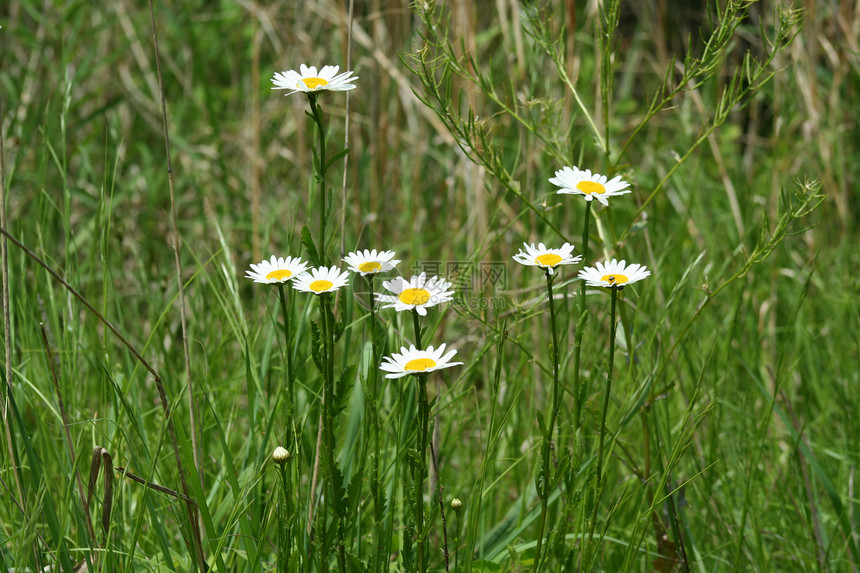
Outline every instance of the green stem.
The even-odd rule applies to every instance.
[[[375,356],[378,349],[377,328],[375,306],[375,290],[374,279],[375,275],[370,274],[365,277],[368,283],[370,295],[369,299],[371,327],[372,345]]]
[[[460,534],[460,512],[458,509],[455,513],[456,529],[455,527],[454,545],[455,549],[454,556],[454,571],[459,573],[459,556]]]
[[[280,304],[284,322],[284,338],[287,361],[287,438],[286,443],[289,450],[298,451],[298,437],[294,422],[294,402],[295,380],[293,364],[293,354],[290,315],[283,283],[277,283]],[[291,553],[291,546],[293,526],[292,489],[288,487],[289,481],[288,472],[293,470],[280,467],[283,488],[282,503],[286,504],[287,519],[286,532],[286,558],[288,563]],[[279,572],[281,566],[279,554]],[[287,571],[285,563],[283,571]]]
[[[372,432],[374,447],[374,459],[372,465],[372,479],[371,484],[374,501],[375,533],[377,537],[374,559],[373,571],[379,571],[387,551],[385,541],[389,537],[383,534],[381,527],[383,516],[384,503],[382,499],[383,493],[383,485],[379,479],[380,439],[380,407],[379,403],[380,397],[378,385],[379,373],[376,367],[381,359],[381,353],[379,349],[379,342],[378,327],[376,318],[374,274],[370,274],[366,276],[370,294],[369,302],[370,306],[371,333],[372,341],[373,366],[370,370],[373,398],[375,409],[372,420]]]
[[[320,218],[319,255],[320,259],[319,264],[323,266],[327,265],[325,242],[326,235],[325,230],[327,218],[327,213],[328,191],[326,181],[326,145],[325,134],[322,110],[317,101],[319,94],[313,94],[309,93],[308,97],[311,109],[311,115],[317,128],[318,134],[318,142],[319,150],[316,168],[320,194]]]
[[[284,283],[277,283],[280,303],[284,324],[285,349],[287,360],[287,403],[288,423],[292,428],[294,401],[294,377],[292,351],[292,339],[290,319],[286,298]],[[288,443],[290,448],[294,448],[294,444],[292,440],[292,434]]]
[[[580,280],[580,316],[575,334],[574,362],[573,367],[574,372],[573,385],[573,410],[574,418],[573,430],[574,432],[580,428],[581,412],[580,399],[581,395],[580,378],[580,370],[581,350],[583,334],[582,329],[583,324],[582,319],[587,310],[586,303],[586,284],[584,280]],[[587,200],[586,205],[584,225],[582,236],[583,261],[588,264],[589,231],[591,214],[591,202]]]
[[[414,515],[417,543],[417,559],[419,572],[424,573],[427,569],[425,558],[425,533],[424,518],[423,485],[426,473],[426,455],[427,437],[429,422],[429,404],[427,400],[426,381],[427,375],[417,375],[417,397],[418,403],[419,425],[417,432],[417,448],[419,457],[414,469],[415,506]],[[421,331],[418,311],[413,308],[412,313],[416,348],[422,351]]]
[[[334,507],[337,535],[338,562],[340,571],[346,572],[344,520],[342,514],[342,506],[344,502],[335,479],[337,471],[335,456],[335,440],[333,403],[335,398],[334,393],[334,376],[333,317],[331,313],[329,292],[320,295],[320,306],[322,318],[322,331],[324,351],[323,355],[324,363],[323,432],[326,443],[326,460],[328,471],[329,496]]]
[[[613,370],[616,332],[616,306],[618,286],[614,284],[611,288],[610,330],[609,351],[609,357],[607,369],[607,380],[602,410],[597,460],[597,492],[595,498],[590,527],[589,536],[589,540],[592,540],[595,527],[599,504],[603,488],[603,454],[605,438],[605,426],[608,407],[610,399]]]
[[[427,398],[427,375],[417,375],[417,382],[419,418],[418,452],[419,456],[415,476],[416,513],[415,517],[416,525],[418,569],[420,573],[425,573],[427,569],[426,557],[423,490],[423,486],[427,472],[426,453],[429,437],[429,402]]]
[[[541,551],[548,511],[548,507],[550,475],[550,453],[556,419],[560,405],[558,397],[559,385],[559,350],[557,338],[556,317],[552,285],[553,279],[550,268],[545,271],[547,286],[547,290],[550,313],[552,344],[553,377],[552,392],[552,404],[549,424],[543,438],[542,453],[542,472],[541,489],[538,493],[541,500],[541,514],[535,552],[534,571],[538,571],[541,561]]]
[[[422,350],[421,332],[420,327],[418,311],[413,308],[412,311],[413,321],[413,325],[415,337],[415,345],[418,350]]]
[[[292,492],[289,486],[289,479],[288,470],[284,465],[280,465],[278,469],[281,480],[281,493],[279,517],[278,521],[279,529],[278,573],[287,573],[292,550],[291,545],[292,538],[291,523],[293,513],[291,500]]]

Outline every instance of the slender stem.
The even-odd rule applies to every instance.
[[[426,453],[429,429],[429,403],[426,390],[427,374],[417,375],[417,392],[419,415],[418,442],[418,461],[416,465],[414,478],[415,484],[415,521],[417,541],[417,547],[418,569],[420,573],[424,573],[427,571],[425,539],[424,508],[423,487],[427,472]]]
[[[284,324],[285,349],[287,360],[287,402],[288,418],[290,426],[292,427],[294,402],[294,378],[292,348],[292,336],[289,312],[287,304],[285,291],[283,283],[277,283],[280,303]],[[292,441],[289,447],[292,447]]]
[[[324,469],[323,475],[329,492],[323,496],[323,523],[327,521],[328,508],[333,492],[332,474],[333,470],[333,458],[332,450],[333,433],[331,427],[330,405],[333,399],[333,388],[328,375],[329,371],[328,364],[330,359],[329,346],[330,336],[328,320],[327,304],[327,294],[323,293],[319,296],[321,323],[323,385],[321,429],[324,444],[323,448],[325,461],[323,465]],[[328,560],[323,556],[322,563],[325,571]]]
[[[552,390],[552,404],[549,424],[543,437],[542,454],[542,470],[541,489],[538,493],[541,500],[541,514],[535,552],[534,571],[539,569],[541,561],[541,551],[548,511],[549,488],[550,478],[550,454],[555,424],[560,404],[558,399],[559,383],[559,352],[556,327],[556,317],[552,285],[553,277],[550,269],[546,269],[547,290],[550,313],[552,344],[553,379]]]
[[[552,282],[553,284],[553,276],[548,268],[546,273],[548,300],[550,312],[552,342],[553,346],[552,352],[553,368],[553,410],[549,430],[550,438],[552,434],[558,407],[559,363],[559,350],[557,337],[556,318]]]
[[[605,174],[609,174],[611,152],[610,147],[610,107],[613,82],[613,41],[612,36],[618,23],[619,5],[619,0],[614,0],[603,3],[599,20],[600,46],[602,58],[601,73],[601,107],[604,132],[604,145],[602,149],[604,153],[604,162]]]
[[[433,445],[433,441],[431,438],[429,441],[431,460],[433,470],[437,487],[437,497],[440,508],[440,514],[442,522],[443,540],[442,554],[443,554],[446,573],[450,570],[449,565],[449,553],[446,515],[443,494],[444,488],[439,473],[437,456]]]
[[[574,337],[573,388],[573,415],[571,431],[574,443],[573,448],[574,453],[581,451],[579,446],[581,423],[581,403],[582,391],[580,374],[581,366],[581,352],[584,333],[585,319],[587,314],[586,297],[586,286],[585,281],[581,279],[579,298],[580,313],[576,326]],[[592,201],[586,201],[581,245],[583,261],[588,264],[590,260],[588,251],[590,235],[589,233]],[[580,462],[576,458],[570,465],[572,476],[575,476],[575,469]],[[571,488],[575,477],[570,477],[568,481]]]
[[[459,573],[459,556],[460,534],[460,510],[455,511],[455,519],[456,523],[455,527],[454,544],[455,548],[454,555],[454,571]]]
[[[342,198],[340,228],[342,231],[346,229],[346,218],[349,211],[347,208],[347,196],[348,162],[349,156],[347,153],[343,160]],[[347,50],[346,65],[346,69],[351,69],[352,44],[355,0],[349,0],[347,18],[347,35],[346,44]],[[344,143],[344,150],[349,148],[350,133],[349,126],[350,128],[351,95],[349,90],[344,93],[345,100]],[[346,253],[346,233],[341,232],[341,240],[340,249],[341,257]],[[371,273],[368,277],[374,277]]]
[[[605,425],[610,397],[613,372],[616,330],[616,306],[618,286],[614,284],[611,288],[610,330],[609,351],[609,357],[607,369],[607,380],[603,404],[600,429],[597,462],[597,492],[595,498],[590,527],[589,536],[589,540],[592,540],[597,516],[598,508],[603,487],[603,454],[605,438]]]
[[[40,322],[39,326],[53,384],[56,393],[58,406],[60,411],[63,423],[63,429],[70,458],[72,468],[74,468],[75,479],[79,493],[81,504],[85,513],[87,529],[89,533],[91,542],[93,547],[97,546],[98,542],[93,526],[89,510],[89,504],[77,466],[74,443],[71,437],[69,428],[71,427],[70,421],[61,394],[58,377],[54,363],[52,351],[49,342],[46,329],[44,323]]]
[[[376,493],[375,498],[375,506],[376,516],[379,517],[380,513],[379,501],[378,499],[380,487],[378,477],[379,441],[379,422],[378,417],[379,413],[377,400],[379,399],[378,384],[378,374],[376,366],[379,356],[377,333],[375,301],[374,277],[373,273],[366,276],[368,284],[370,295],[369,297],[373,362],[374,367],[370,369],[372,380],[372,387],[374,403],[377,407],[373,421],[373,428],[374,450],[375,461],[372,467],[372,483]],[[377,554],[377,561],[379,557]]]
[[[326,143],[322,109],[317,102],[319,94],[313,94],[309,93],[308,97],[312,113],[312,117],[316,125],[318,133],[318,145],[319,149],[316,168],[320,194],[320,225],[319,248],[320,265],[327,266],[327,261],[325,243],[326,234],[325,229],[327,218],[327,212],[328,192],[326,180]]]
[[[583,230],[582,235],[582,243],[583,259],[586,264],[589,262],[589,257],[588,253],[590,234],[590,222],[592,201],[586,201],[586,205]],[[585,291],[585,282],[582,280],[581,291],[582,295],[581,300],[581,311],[585,312],[585,299],[584,295]]]
[[[573,368],[574,372],[573,383],[573,430],[574,432],[580,428],[581,412],[580,399],[581,395],[580,378],[580,371],[581,349],[583,336],[582,327],[583,326],[582,319],[587,310],[586,303],[586,285],[584,280],[580,280],[580,317],[578,321],[575,336],[574,361]],[[588,264],[589,231],[591,214],[591,202],[587,200],[586,204],[584,224],[582,239],[583,261]]]
[[[161,107],[162,130],[164,135],[168,187],[171,211],[172,243],[177,284],[181,335],[186,379],[188,388],[187,395],[189,410],[189,429],[191,438],[192,460],[199,479],[200,489],[204,490],[203,473],[201,469],[203,454],[202,449],[198,442],[198,416],[195,398],[195,386],[191,371],[186,314],[186,307],[182,267],[180,254],[181,242],[176,205],[165,92],[160,63],[158,38],[153,0],[149,0],[149,4],[152,36]],[[200,533],[200,526],[196,508],[188,506],[188,511],[194,538],[194,544],[198,567],[205,571],[205,561]]]
[[[291,312],[286,299],[284,283],[277,283],[280,304],[284,322],[285,351],[287,359],[287,415],[286,442],[290,450],[299,451],[299,438],[295,423],[294,413],[295,409],[295,380],[293,364],[293,343],[290,318]],[[293,511],[290,504],[289,509],[289,519],[288,534],[290,538],[287,543],[291,542],[293,523]],[[293,496],[292,490],[286,490],[285,496]],[[291,550],[288,545],[288,556]],[[286,502],[291,504],[291,498]],[[294,471],[291,469],[283,471]]]
[[[278,561],[278,573],[286,573],[288,570],[288,566],[292,550],[291,545],[292,538],[291,523],[293,513],[291,499],[292,493],[289,483],[289,470],[283,465],[279,465],[278,470],[281,480],[281,494],[279,508],[278,530],[279,534]]]
[[[320,306],[322,318],[322,331],[324,350],[323,361],[324,378],[323,417],[323,432],[326,445],[326,459],[329,489],[329,494],[325,499],[333,504],[337,533],[338,564],[340,571],[346,571],[344,519],[341,513],[343,500],[335,479],[337,470],[335,458],[335,440],[333,403],[335,398],[334,393],[334,370],[333,317],[331,313],[329,292],[320,295]]]
[[[419,571],[422,573],[426,571],[425,554],[425,538],[423,488],[424,478],[426,474],[426,447],[429,418],[429,404],[427,400],[426,381],[427,375],[417,375],[417,391],[419,422],[417,433],[417,448],[419,456],[414,468],[415,508],[414,514],[417,542],[417,555]],[[423,350],[422,345],[419,314],[413,307],[412,312],[416,349]]]
[[[580,290],[579,297],[580,315],[577,321],[574,337],[573,388],[573,407],[572,432],[575,452],[580,452],[579,444],[581,425],[581,400],[583,393],[580,375],[581,367],[581,354],[587,308],[586,301],[586,284],[584,280],[580,280]],[[586,201],[582,237],[582,257],[586,265],[590,262],[588,248],[589,248],[591,211],[592,201]],[[571,465],[571,472],[575,477],[575,469],[580,460],[575,459]],[[575,478],[571,477],[568,482],[572,485]]]
[[[27,499],[24,494],[21,465],[15,454],[15,441],[10,416],[8,415],[10,403],[9,397],[13,390],[11,310],[9,283],[9,260],[7,238],[4,233],[0,238],[0,283],[3,287],[1,292],[4,330],[4,369],[5,387],[2,392],[2,414],[5,439],[8,457],[8,466],[12,468],[19,504],[26,509]],[[6,229],[8,224],[6,218],[6,200],[4,150],[2,123],[0,121],[0,228]],[[3,117],[3,101],[0,97],[0,117]]]
[[[423,350],[422,343],[418,311],[413,308],[412,312],[413,320],[413,324],[415,339],[415,345],[418,350]]]
[[[376,542],[373,571],[379,571],[386,552],[385,536],[381,530],[383,518],[384,503],[382,499],[383,493],[383,486],[379,479],[380,439],[380,395],[378,386],[379,374],[377,367],[381,359],[381,353],[379,347],[378,327],[376,318],[374,274],[367,274],[366,278],[369,288],[370,297],[369,297],[373,361],[373,367],[369,369],[372,382],[373,402],[375,406],[371,422],[374,447],[374,457],[372,465],[372,479],[371,484],[374,501],[374,529],[376,537]]]

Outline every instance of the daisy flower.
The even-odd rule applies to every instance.
[[[624,260],[618,261],[614,259],[605,264],[600,262],[596,263],[596,267],[587,267],[579,271],[578,277],[585,281],[587,286],[602,287],[611,287],[616,286],[620,289],[628,285],[643,279],[651,275],[651,272],[647,270],[645,266],[638,264],[632,264],[628,266]]]
[[[452,350],[443,355],[446,346],[443,342],[435,351],[433,345],[424,350],[419,350],[412,344],[409,349],[401,346],[401,352],[384,357],[380,369],[388,373],[385,377],[391,379],[403,377],[410,374],[422,374],[449,367],[464,364],[460,362],[448,362],[456,354],[457,350]]]
[[[526,252],[521,251],[512,257],[518,263],[529,266],[537,266],[547,270],[550,274],[554,274],[554,268],[561,265],[580,263],[582,256],[572,256],[574,246],[566,242],[560,249],[550,249],[540,242],[536,248],[533,242],[531,245],[523,243]]]
[[[377,252],[376,248],[372,250],[366,250],[352,252],[342,259],[348,266],[349,270],[359,273],[363,276],[370,274],[385,272],[392,270],[400,260],[392,260],[396,253],[393,251],[383,251]]]
[[[591,201],[595,198],[604,205],[608,205],[607,198],[630,193],[630,184],[622,180],[619,175],[607,182],[607,177],[596,173],[592,174],[590,170],[580,170],[576,167],[566,167],[555,172],[555,177],[549,179],[549,182],[562,188],[556,194],[566,194],[583,195],[587,201]]]
[[[355,84],[349,83],[359,78],[352,76],[353,72],[348,71],[338,75],[339,66],[324,66],[319,72],[315,66],[308,67],[301,63],[300,72],[293,70],[281,72],[276,72],[271,80],[274,85],[273,89],[283,89],[292,90],[286,96],[298,92],[307,93],[325,91],[347,91],[355,88]]]
[[[276,257],[273,255],[269,261],[263,260],[260,264],[250,264],[252,270],[246,271],[246,278],[253,279],[255,283],[272,284],[283,283],[306,271],[308,264],[299,258],[287,257],[288,258]]]
[[[337,267],[333,266],[329,268],[325,267],[313,268],[309,273],[305,273],[294,280],[293,285],[296,290],[313,293],[318,295],[324,293],[337,291],[338,289],[347,285],[349,281],[347,271],[341,272]]]
[[[421,317],[427,314],[427,308],[452,300],[453,291],[448,290],[452,284],[444,279],[436,276],[426,280],[426,273],[422,272],[420,275],[412,277],[409,282],[399,276],[390,281],[384,281],[383,286],[393,295],[376,294],[377,302],[388,303],[382,309],[394,307],[396,311],[401,311],[415,309]]]

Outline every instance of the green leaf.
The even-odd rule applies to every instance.
[[[320,266],[321,264],[319,255],[315,244],[312,239],[311,234],[307,226],[303,226],[301,233],[301,241],[307,252],[310,260],[313,266]]]
[[[349,148],[345,148],[338,152],[329,159],[326,163],[324,168],[326,171],[336,162],[344,157],[349,153],[350,149]]]
[[[334,414],[336,415],[342,411],[347,407],[350,395],[356,379],[357,365],[353,364],[346,367],[342,372],[340,377],[337,382],[335,389]]]
[[[546,439],[548,438],[548,433],[546,424],[544,418],[542,411],[537,411],[536,414],[538,425],[542,436]]]
[[[334,492],[333,504],[335,513],[342,519],[346,520],[349,507],[349,502],[345,485],[344,484],[344,477],[340,469],[335,463],[334,467],[330,468],[331,472],[330,478]]]

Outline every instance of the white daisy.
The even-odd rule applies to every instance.
[[[273,89],[283,89],[292,90],[286,96],[298,92],[309,93],[323,91],[347,91],[357,87],[351,83],[359,77],[351,77],[354,72],[348,71],[338,75],[339,66],[325,66],[318,72],[315,66],[308,67],[301,63],[300,72],[292,70],[281,72],[276,72],[271,80],[274,85]]]
[[[276,257],[273,255],[269,261],[263,260],[260,264],[250,264],[252,270],[246,271],[246,278],[252,279],[257,283],[272,284],[283,283],[306,271],[309,263],[303,262],[300,258],[286,257],[288,258]]]
[[[448,290],[452,284],[444,279],[436,276],[426,280],[426,273],[422,272],[420,275],[412,277],[409,282],[399,276],[390,281],[384,281],[383,286],[393,295],[376,294],[377,302],[388,303],[382,309],[394,307],[396,311],[401,311],[414,309],[424,317],[427,313],[426,308],[452,300],[453,291]]]
[[[345,271],[341,273],[337,267],[333,266],[329,268],[324,267],[314,268],[308,273],[302,274],[293,281],[293,287],[297,290],[305,292],[310,292],[317,295],[328,292],[333,292],[347,285],[349,281],[349,273]]]
[[[516,261],[521,264],[531,266],[536,266],[548,270],[549,274],[554,274],[554,268],[561,265],[580,263],[582,256],[572,256],[574,246],[566,242],[560,249],[550,249],[540,242],[536,248],[533,242],[531,245],[523,243],[526,250],[525,252],[521,251],[512,257]]]
[[[456,354],[457,350],[452,350],[443,355],[446,346],[443,342],[436,351],[432,345],[425,350],[418,350],[411,344],[409,349],[401,346],[401,352],[384,357],[380,369],[389,373],[385,377],[391,379],[403,377],[410,374],[422,374],[449,367],[464,364],[460,362],[448,362]]]
[[[581,170],[576,167],[565,167],[555,172],[555,177],[549,179],[549,182],[562,188],[556,192],[560,194],[568,194],[583,195],[587,201],[591,201],[595,198],[604,205],[608,205],[607,197],[627,194],[631,192],[628,188],[630,184],[622,180],[619,175],[607,182],[607,177],[596,173],[592,174],[590,170]]]
[[[400,260],[392,260],[396,253],[393,251],[385,251],[377,252],[376,248],[372,250],[366,250],[352,252],[342,259],[346,263],[351,271],[359,273],[363,276],[370,274],[375,274],[392,270]]]
[[[579,278],[586,281],[586,286],[603,287],[609,287],[616,286],[620,289],[628,285],[643,279],[651,275],[651,272],[647,270],[645,266],[638,264],[632,264],[628,266],[624,260],[618,261],[614,259],[605,264],[600,262],[596,263],[596,267],[587,267],[579,271]]]

